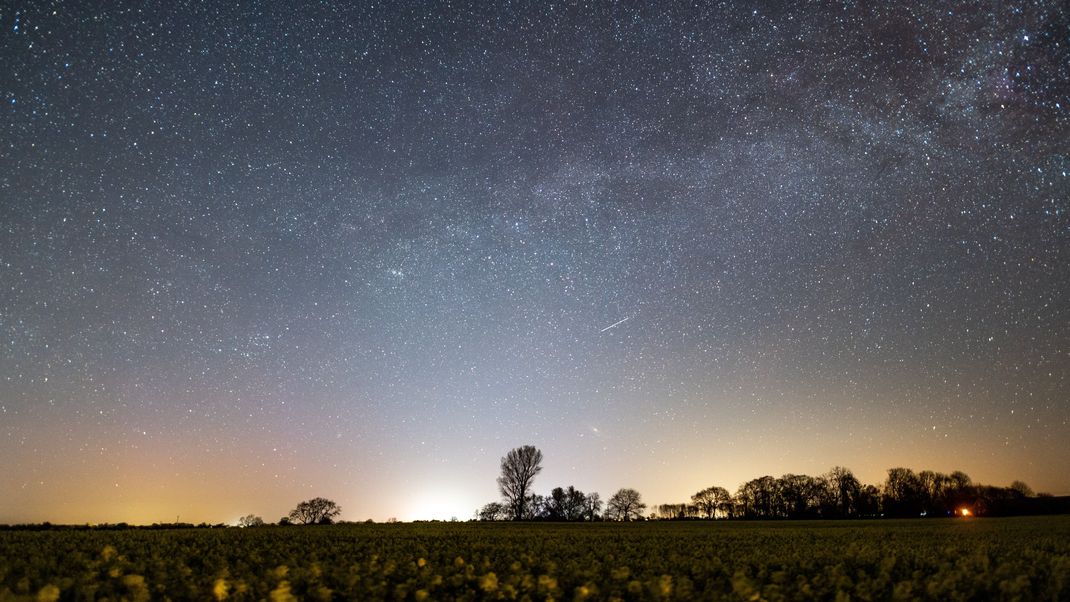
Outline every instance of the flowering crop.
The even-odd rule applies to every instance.
[[[473,600],[478,599],[559,600],[721,600],[861,599],[865,600],[1070,599],[1070,516],[1014,519],[804,522],[724,522],[565,524],[444,523],[212,529],[96,531],[0,531],[0,600],[177,599],[234,600]]]

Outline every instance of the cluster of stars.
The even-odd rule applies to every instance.
[[[84,509],[53,509],[72,519],[148,507],[173,515],[164,493],[182,486],[199,493],[234,478],[240,504],[266,497],[278,512],[313,488],[368,516],[397,516],[409,485],[449,465],[477,504],[493,497],[497,457],[516,444],[536,443],[547,457],[547,477],[588,490],[635,486],[656,503],[717,483],[730,487],[761,472],[818,472],[845,462],[871,482],[893,465],[965,471],[984,481],[1024,480],[1065,493],[1070,377],[1070,215],[1070,22],[1060,2],[1034,0],[970,9],[933,3],[746,3],[457,6],[368,2],[297,7],[180,2],[160,6],[85,8],[34,0],[0,12],[0,57],[7,74],[0,86],[0,448],[0,481],[22,486],[0,505],[0,520],[64,520],[22,511],[58,497],[86,500]],[[97,485],[123,483],[125,507]]]

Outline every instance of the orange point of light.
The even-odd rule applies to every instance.
[[[972,515],[970,510],[966,508],[962,508],[960,511],[962,516],[968,516]]]

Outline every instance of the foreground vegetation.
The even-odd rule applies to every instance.
[[[819,599],[905,600],[1007,599],[1070,600],[1070,516],[994,519],[945,519],[924,521],[752,522],[669,522],[566,524],[455,523],[167,530],[0,532],[0,600],[149,599],[216,599],[249,600],[332,599],[393,600],[502,599],[744,600]]]

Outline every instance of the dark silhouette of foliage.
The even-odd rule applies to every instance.
[[[321,497],[317,497],[300,503],[289,515],[289,521],[306,525],[317,524],[331,524],[334,518],[340,514],[341,509],[335,502]]]
[[[882,502],[884,513],[890,516],[919,516],[925,507],[925,486],[921,477],[908,468],[897,467],[888,470],[888,476],[884,485]]]
[[[701,514],[700,508],[696,504],[678,503],[676,504],[662,504],[658,505],[653,515],[655,518],[665,520],[682,520],[699,518]]]
[[[860,505],[862,494],[862,484],[848,468],[836,466],[823,476],[827,487],[830,505],[831,515],[838,517],[853,517],[860,515]]]
[[[542,452],[533,446],[527,445],[509,451],[501,460],[501,473],[497,480],[499,489],[514,520],[520,520],[534,518],[532,506],[537,502],[531,498],[531,486],[535,477],[542,469]]]
[[[857,505],[858,516],[863,517],[874,517],[880,515],[880,491],[875,485],[866,485],[860,489],[858,499],[856,503]]]
[[[607,504],[606,511],[606,518],[611,520],[626,521],[642,519],[643,511],[647,508],[646,504],[641,501],[641,497],[638,491],[628,488],[622,488],[612,495]]]
[[[603,505],[600,496],[596,491],[586,495],[584,510],[584,520],[591,521],[600,520]]]
[[[770,476],[764,476],[742,484],[736,494],[736,504],[739,515],[744,518],[777,518],[776,510],[777,480]]]
[[[476,516],[477,520],[484,521],[496,521],[507,520],[511,518],[508,507],[504,504],[497,502],[490,502],[477,511]]]
[[[702,515],[706,518],[715,518],[718,513],[728,514],[732,500],[731,496],[725,488],[714,486],[702,490],[693,495],[691,499],[693,504],[697,506]]]
[[[524,513],[520,520],[537,520],[546,518],[546,498],[538,494],[532,494],[527,497],[524,509]]]
[[[850,469],[836,465],[822,476],[786,474],[778,478],[764,476],[742,483],[734,496],[723,487],[711,486],[692,494],[690,503],[658,504],[649,518],[667,520],[698,519],[815,519],[895,517],[990,516],[1065,512],[1070,498],[1056,498],[1046,502],[1024,482],[1016,481],[1008,487],[977,486],[961,470],[947,474],[926,470],[918,472],[903,467],[891,468],[882,486],[862,484]],[[511,450],[502,460],[502,475],[497,480],[505,502],[488,504],[475,513],[478,520],[541,520],[558,521],[599,520],[603,504],[598,493],[585,494],[573,486],[554,488],[546,498],[530,491],[532,479],[541,469],[542,454],[531,445]],[[606,505],[604,518],[608,520],[640,520],[647,507],[635,490],[624,488],[614,494]]]
[[[572,485],[565,489],[558,487],[553,489],[549,497],[546,501],[545,518],[558,521],[577,521],[585,519],[587,512],[587,497],[583,492],[578,490]]]
[[[256,527],[263,526],[265,523],[261,517],[250,514],[240,518],[237,524],[241,527]]]
[[[1024,482],[1019,480],[1016,480],[1011,484],[1009,488],[1017,493],[1021,497],[1035,497],[1035,494],[1032,488]]]

